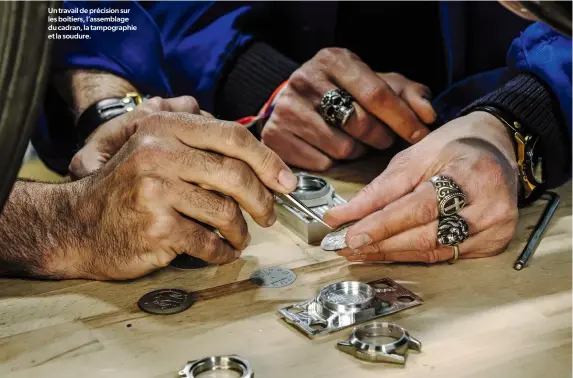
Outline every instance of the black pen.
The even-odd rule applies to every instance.
[[[520,271],[525,267],[535,251],[546,229],[548,224],[553,216],[560,202],[560,196],[553,192],[546,192],[544,193],[550,196],[548,205],[547,204],[541,217],[522,252],[514,264],[514,269]]]

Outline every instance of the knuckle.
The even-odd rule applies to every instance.
[[[156,96],[146,101],[139,105],[140,109],[141,110],[145,113],[150,114],[156,112],[162,111],[164,106],[164,101],[165,100],[160,97]]]
[[[188,110],[187,111],[191,113],[198,114],[200,109],[199,105],[197,101],[194,97],[190,96],[181,96],[180,98],[183,103],[184,103],[184,108]]]
[[[232,123],[228,125],[226,143],[230,146],[239,149],[245,148],[249,143],[252,136],[244,126],[239,124]]]
[[[436,249],[434,249],[429,251],[425,254],[426,260],[426,262],[431,264],[435,263],[439,261],[439,251]]]
[[[224,159],[223,162],[224,168],[223,172],[225,175],[230,186],[231,191],[241,188],[249,187],[252,183],[251,181],[252,177],[249,166],[245,163],[241,161],[234,159]]]
[[[134,179],[133,186],[132,195],[132,199],[136,207],[140,209],[145,208],[151,203],[158,200],[162,195],[164,187],[161,179],[154,176],[139,176]]]
[[[306,66],[301,67],[303,68],[297,70],[290,76],[288,84],[294,90],[299,92],[305,90],[309,86],[310,80],[308,75],[306,72]]]
[[[437,214],[438,212],[437,207],[435,201],[431,202],[427,201],[422,203],[419,207],[415,209],[416,222],[421,225],[427,224],[437,218]]]
[[[430,251],[435,249],[436,247],[436,240],[435,235],[430,234],[428,231],[424,231],[420,233],[418,238],[414,241],[414,247],[419,251]]]
[[[362,100],[365,104],[376,104],[377,106],[384,107],[386,106],[390,97],[390,90],[384,86],[372,86],[364,89],[361,94]]]
[[[324,48],[318,51],[318,52],[315,56],[315,60],[320,64],[325,65],[329,65],[334,62],[336,61],[343,49],[334,47],[330,47],[328,48]]]
[[[242,216],[242,214],[238,205],[235,201],[229,198],[226,198],[222,201],[220,209],[217,215],[219,220],[219,227],[225,229],[229,228],[236,223],[238,219]]]
[[[342,159],[346,158],[351,155],[355,147],[355,143],[354,139],[350,138],[345,138],[347,139],[342,140],[336,147],[333,157],[337,159]]]
[[[333,164],[333,161],[330,159],[320,159],[322,160],[316,163],[316,168],[314,168],[318,171],[325,171],[331,168]]]

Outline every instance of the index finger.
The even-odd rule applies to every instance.
[[[176,137],[183,143],[188,146],[199,149],[212,151],[241,160],[248,164],[266,186],[281,193],[289,193],[295,189],[298,182],[297,178],[277,154],[256,139],[244,126],[237,123],[185,113],[171,113],[159,112],[150,117],[158,117],[156,122],[169,125],[175,132]]]
[[[363,62],[354,57],[350,52],[342,55],[335,63],[330,65],[328,74],[330,79],[353,96],[356,101],[367,110],[385,123],[401,137],[413,145],[428,134],[430,130],[424,126],[409,106],[393,91],[391,87]]]

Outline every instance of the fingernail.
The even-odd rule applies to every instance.
[[[274,211],[270,217],[267,222],[268,226],[272,226],[276,221],[277,217],[275,212]]]
[[[429,132],[425,129],[418,129],[420,130],[416,130],[411,136],[411,139],[413,142],[414,143],[418,142],[424,138],[428,133]]]
[[[352,249],[357,249],[372,242],[371,238],[366,234],[359,234],[350,238],[349,243],[349,247]]]
[[[281,185],[286,189],[290,191],[294,190],[296,188],[298,181],[297,177],[291,172],[287,170],[281,170],[278,176],[278,180]]]
[[[241,255],[241,251],[239,250],[235,250],[235,255],[234,253],[235,259],[238,259]]]

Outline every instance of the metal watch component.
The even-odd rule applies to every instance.
[[[328,209],[347,202],[343,198],[336,194],[331,184],[323,178],[302,172],[294,174],[298,177],[297,188],[291,194],[298,199],[312,211],[321,218]],[[314,244],[318,243],[332,230],[326,226],[308,216],[280,198],[276,198],[275,207],[279,221],[293,232],[308,244]]]
[[[332,333],[341,329],[394,313],[423,303],[422,299],[415,294],[388,278],[378,280],[367,283],[355,281],[347,281],[335,283],[325,286],[315,298],[280,309],[279,314],[286,321],[310,337]]]
[[[251,282],[260,287],[269,288],[278,288],[287,286],[293,283],[296,279],[296,274],[292,270],[284,268],[263,268],[253,273],[250,278]]]
[[[193,305],[195,301],[192,295],[184,290],[174,289],[160,289],[148,293],[141,297],[137,303],[140,309],[148,313],[158,315],[169,315],[183,312]]]
[[[405,364],[409,349],[420,351],[422,345],[420,341],[409,335],[405,329],[394,324],[385,322],[375,322],[354,328],[347,341],[337,343],[338,349],[359,359],[371,362],[385,362],[401,364]],[[397,339],[390,343],[384,343],[376,342],[377,339],[385,338],[386,337]]]
[[[226,356],[216,356],[206,357],[201,359],[188,362],[179,373],[179,377],[194,378],[199,376],[203,373],[216,370],[227,370],[239,373],[241,378],[254,378],[254,373],[248,361],[236,355],[230,355]]]
[[[326,251],[336,251],[341,250],[347,247],[345,240],[348,229],[357,222],[352,222],[343,225],[334,231],[331,232],[326,235],[321,242],[321,248]]]

